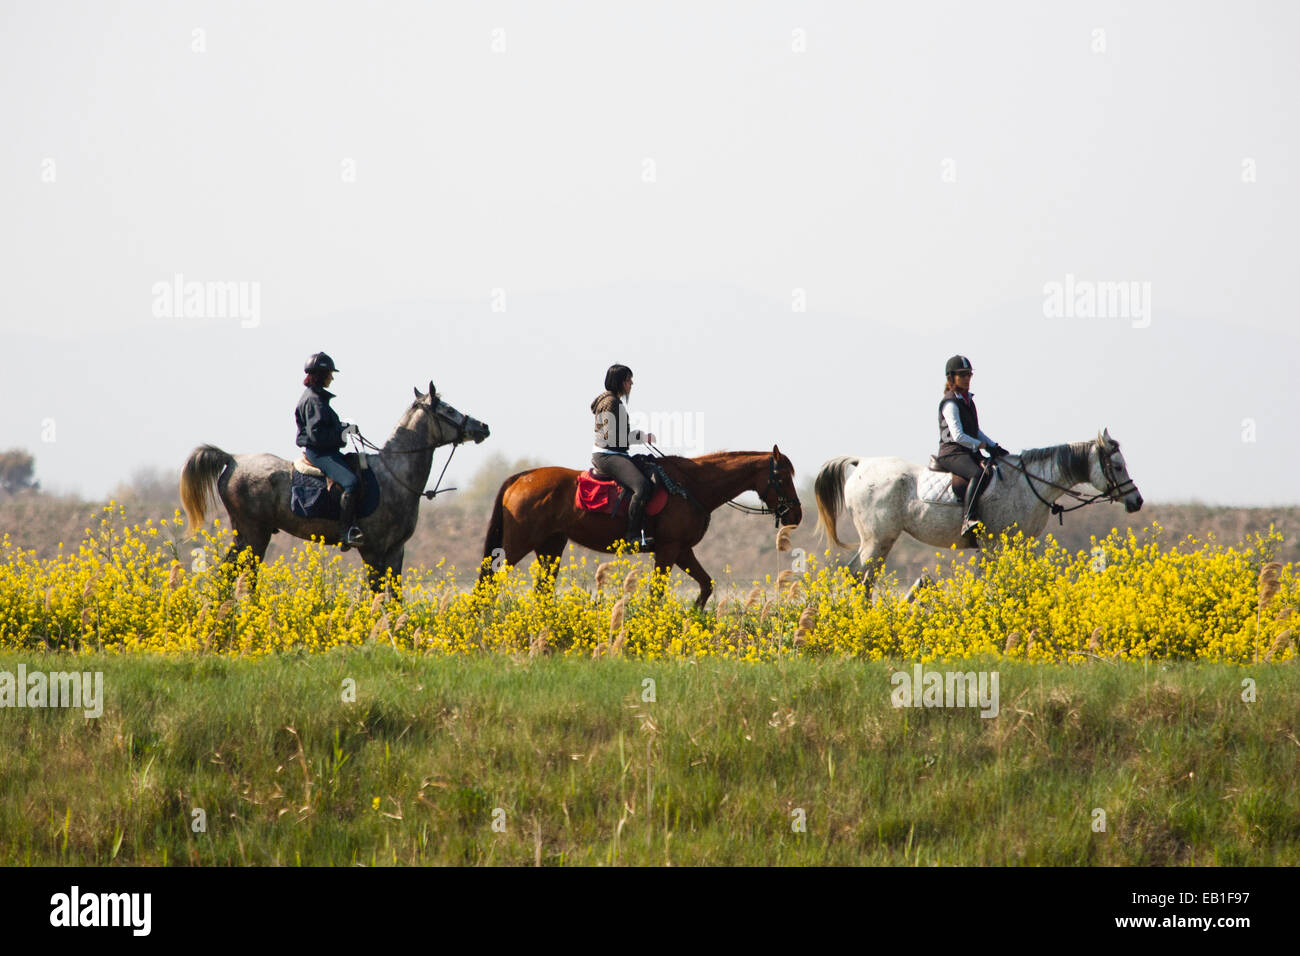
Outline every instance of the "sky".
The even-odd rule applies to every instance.
[[[27,448],[44,489],[99,498],[143,468],[178,469],[196,444],[292,457],[304,359],[322,349],[337,361],[334,408],[375,442],[387,436],[419,386],[491,425],[491,439],[457,452],[447,480],[464,480],[493,452],[579,468],[589,461],[592,401],[614,361],[634,368],[630,408],[672,454],[781,446],[803,479],[835,455],[925,457],[937,449],[942,368],[951,354],[970,356],[982,429],[1011,451],[1084,439],[1110,428],[1146,501],[1268,506],[1300,503],[1293,368],[1300,344],[1294,294],[1299,233],[1300,6],[1279,2],[1018,3],[494,2],[456,3],[0,2],[0,328],[5,343],[0,448]]]

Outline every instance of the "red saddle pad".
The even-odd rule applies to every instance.
[[[582,510],[612,514],[614,505],[623,489],[617,481],[610,479],[598,479],[593,476],[592,469],[579,474],[576,487],[575,500],[575,507]],[[646,511],[646,515],[657,515],[666,505],[668,494],[664,488],[656,487],[652,492]],[[625,516],[631,496],[629,492],[619,504],[617,514]]]

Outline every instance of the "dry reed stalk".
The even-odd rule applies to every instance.
[[[614,562],[606,562],[598,565],[596,572],[596,585],[597,589],[603,589],[610,581],[613,576],[614,570]]]
[[[630,595],[635,589],[639,581],[641,574],[641,569],[638,567],[633,567],[625,577],[623,583],[623,591],[624,595]]]
[[[1264,662],[1271,662],[1276,655],[1282,653],[1290,643],[1292,639],[1292,629],[1286,629],[1277,635],[1264,657]]]
[[[802,645],[806,639],[810,636],[815,626],[816,620],[815,611],[810,607],[804,609],[799,618],[793,642],[797,645]]]
[[[543,628],[540,632],[533,637],[530,642],[529,653],[529,657],[535,657],[547,654],[551,652],[553,643],[553,634],[549,629]]]
[[[793,525],[782,525],[778,531],[776,537],[776,549],[780,552],[786,552],[792,549],[791,535],[797,526]]]
[[[1263,566],[1259,574],[1259,591],[1258,609],[1261,613],[1279,589],[1278,577],[1282,567],[1282,563],[1275,561],[1270,561]]]
[[[610,626],[610,633],[621,631],[624,624],[627,597],[621,597],[614,605],[611,613]]]

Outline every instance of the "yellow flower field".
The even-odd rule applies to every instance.
[[[218,566],[231,541],[227,528],[178,547],[182,518],[115,529],[110,519],[123,512],[110,504],[75,552],[40,562],[5,538],[0,544],[0,648],[186,652],[255,656],[280,651],[311,651],[376,642],[411,651],[446,654],[617,655],[650,659],[720,657],[764,662],[792,655],[931,660],[984,653],[1033,660],[1137,659],[1206,660],[1241,663],[1295,659],[1292,618],[1300,598],[1293,566],[1270,561],[1282,537],[1273,531],[1233,548],[1190,539],[1171,545],[1113,533],[1088,552],[1069,553],[1052,540],[1003,539],[982,561],[960,561],[910,603],[887,575],[870,603],[847,570],[825,566],[810,556],[802,573],[786,572],[745,592],[720,593],[704,614],[693,610],[694,585],[656,597],[648,558],[583,556],[562,567],[553,593],[535,587],[533,568],[504,569],[483,589],[458,587],[452,568],[412,569],[403,576],[404,601],[373,597],[359,567],[345,567],[336,550],[313,544],[259,569],[255,588],[248,570]]]

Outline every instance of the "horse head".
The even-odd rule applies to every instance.
[[[456,444],[469,440],[480,443],[490,436],[488,425],[459,411],[441,399],[431,380],[426,393],[420,393],[417,387],[413,387],[415,399],[411,408],[417,410],[428,416],[428,441],[435,445]]]
[[[1123,500],[1128,513],[1138,512],[1143,503],[1142,497],[1128,473],[1126,463],[1121,452],[1119,443],[1110,436],[1107,428],[1100,432],[1089,455],[1089,483],[1099,492],[1114,501]]]
[[[777,526],[800,524],[802,519],[802,509],[794,483],[794,470],[792,462],[774,444],[770,458],[766,484],[758,494],[766,507],[775,514]]]

